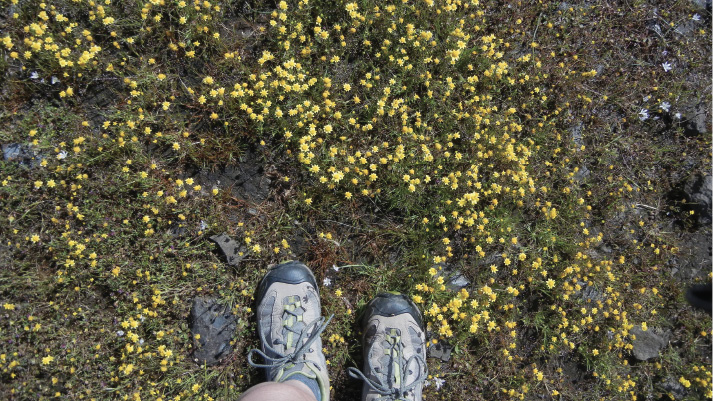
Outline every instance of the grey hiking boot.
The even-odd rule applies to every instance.
[[[393,400],[421,401],[423,383],[427,376],[425,336],[421,315],[416,305],[404,295],[395,293],[380,293],[367,306],[362,319],[364,354],[364,369],[349,368],[349,375],[364,381],[362,401]]]
[[[329,401],[330,387],[325,357],[322,351],[322,342],[320,336],[331,318],[326,321],[321,315],[321,307],[317,285],[313,273],[300,262],[293,261],[278,265],[268,271],[258,287],[257,302],[257,327],[261,343],[261,350],[253,349],[248,352],[248,361],[251,366],[265,369],[268,381],[283,382],[287,380],[298,380],[308,385],[315,395],[318,401]],[[265,364],[255,363],[252,359],[256,353],[264,359]]]

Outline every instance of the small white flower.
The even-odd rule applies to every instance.
[[[648,96],[643,97],[643,101],[646,102],[649,100],[650,100],[651,96],[650,95],[646,95]]]
[[[649,117],[648,110],[646,109],[641,109],[641,110],[639,113],[639,119],[642,121],[644,121],[648,119]]]
[[[329,287],[327,286],[331,286],[332,282],[330,278],[326,277],[325,277],[323,281],[323,285]]]
[[[143,345],[144,343],[144,339],[140,339],[139,342],[140,345]]]
[[[338,271],[342,268],[335,265],[334,264],[332,268],[335,272],[340,272]]]
[[[200,225],[200,230],[203,231],[207,228],[207,223],[205,221],[201,220]]]
[[[34,71],[30,74],[30,78],[34,80],[34,79],[38,79],[39,78],[39,74],[35,71]]]
[[[436,377],[435,379],[434,377],[434,382],[437,391],[441,389],[441,387],[445,384],[445,380],[441,378]]]
[[[675,118],[680,120],[682,117],[681,113],[679,112],[675,113]]]
[[[56,156],[58,160],[62,160],[66,158],[68,154],[65,150],[64,150],[59,153],[58,152],[57,156]]]
[[[672,70],[672,66],[669,62],[665,62],[661,64],[665,72],[668,72]]]
[[[60,83],[60,81],[56,76],[52,76],[51,79],[51,84],[54,85]]]
[[[124,331],[120,330],[115,333],[120,337],[124,335],[125,334]]]
[[[669,112],[671,106],[669,102],[665,101],[661,103],[659,107],[664,111],[667,112]]]
[[[701,16],[697,13],[692,16],[692,20],[697,22],[701,20]]]

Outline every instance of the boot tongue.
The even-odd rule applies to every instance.
[[[300,297],[295,295],[286,297],[283,303],[284,306],[284,310],[282,318],[283,326],[282,333],[285,344],[285,353],[289,352],[291,349],[299,347],[302,344],[296,344],[296,343],[306,326],[303,319],[305,309],[302,305]],[[309,337],[306,332],[303,336],[303,343]]]
[[[394,394],[398,397],[400,393],[399,389],[403,384],[401,379],[402,375],[400,364],[403,364],[402,346],[400,346],[400,330],[392,328],[387,328],[384,339],[380,343],[383,349],[383,356],[379,357],[379,367],[374,367],[374,373],[380,376],[380,379],[385,383],[391,383],[394,387]]]

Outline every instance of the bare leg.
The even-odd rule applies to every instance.
[[[317,401],[312,391],[304,383],[294,380],[288,380],[284,382],[264,382],[256,385],[250,388],[240,396],[239,401],[284,401],[288,400],[301,401]]]

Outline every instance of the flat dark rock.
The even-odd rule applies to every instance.
[[[603,293],[599,291],[595,288],[582,281],[577,283],[583,288],[580,290],[575,292],[575,296],[582,298],[580,299],[595,301],[604,301],[605,297]]]
[[[701,135],[709,132],[707,125],[706,106],[704,102],[696,102],[686,106],[684,114],[684,124],[683,124],[685,133],[689,135]]]
[[[441,263],[434,266],[438,271],[436,277],[444,276],[444,279],[446,288],[451,291],[457,292],[464,288],[468,287],[471,283],[469,279],[459,270],[453,266]]]
[[[431,358],[435,358],[439,359],[444,362],[448,362],[450,359],[453,346],[443,340],[439,340],[435,345],[432,341],[429,341],[427,348],[427,356]]]
[[[456,270],[455,272],[451,274],[446,283],[447,288],[452,291],[458,291],[469,286],[470,282],[460,271]]]
[[[711,220],[712,195],[713,185],[713,180],[711,175],[701,176],[703,175],[696,175],[689,178],[684,185],[684,191],[687,198],[693,205],[694,210],[698,214],[702,224],[706,225],[710,224]]]
[[[3,157],[5,161],[17,162],[19,164],[30,168],[34,168],[39,166],[43,158],[41,155],[33,150],[30,145],[14,143],[2,145]]]
[[[669,393],[674,396],[674,399],[683,399],[687,393],[685,387],[680,383],[672,376],[668,376],[666,379],[659,384],[660,387],[664,392]]]
[[[230,306],[219,303],[215,298],[199,297],[193,301],[189,320],[194,346],[193,357],[197,364],[211,366],[216,365],[232,351],[231,341],[237,327],[236,316],[232,314]],[[196,335],[200,336],[196,340]]]
[[[225,257],[228,265],[237,267],[244,257],[245,253],[247,249],[244,245],[240,245],[224,233],[210,237],[210,240],[216,243]],[[243,251],[243,255],[239,254]]]
[[[636,359],[640,361],[644,361],[650,359],[659,357],[660,352],[668,343],[668,339],[666,333],[659,334],[653,329],[648,329],[647,331],[643,331],[638,325],[629,332],[637,337],[632,343],[633,345],[633,354]]]
[[[195,178],[203,187],[208,188],[216,187],[228,189],[234,197],[252,202],[262,202],[266,200],[270,194],[272,180],[266,175],[264,167],[261,163],[257,154],[248,152],[242,156],[237,164],[228,165],[217,171],[202,170],[197,174]]]

